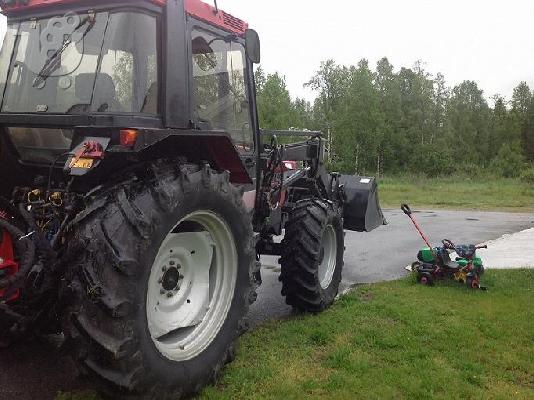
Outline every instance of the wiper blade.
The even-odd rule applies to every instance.
[[[33,87],[38,87],[44,83],[51,75],[56,69],[60,67],[61,55],[68,47],[72,42],[72,38],[75,33],[88,22],[89,22],[85,31],[83,32],[81,40],[83,40],[88,33],[95,25],[96,20],[94,15],[90,15],[83,19],[74,30],[74,31],[65,38],[61,47],[47,60],[45,64],[37,75],[36,79],[34,80]]]

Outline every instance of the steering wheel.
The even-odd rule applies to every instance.
[[[454,243],[451,241],[447,239],[442,240],[442,242],[446,249],[455,250],[456,247]]]

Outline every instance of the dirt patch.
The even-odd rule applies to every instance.
[[[5,349],[0,349],[0,399],[35,400],[51,400],[55,398],[59,391],[81,390],[90,387],[77,377],[76,369],[69,359],[59,353],[58,349],[40,341],[21,344]]]

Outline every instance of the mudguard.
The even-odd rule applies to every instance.
[[[379,202],[376,179],[371,177],[362,177],[358,176],[340,175],[340,183],[343,187],[346,201],[344,207],[344,229],[359,232],[369,232],[387,223],[382,212]]]

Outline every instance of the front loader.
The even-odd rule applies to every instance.
[[[259,130],[253,67],[260,59],[259,36],[241,20],[199,0],[136,0],[107,2],[96,0],[0,0],[8,25],[0,57],[0,343],[8,347],[31,335],[64,334],[64,346],[82,371],[106,392],[150,398],[190,396],[214,379],[223,365],[232,359],[234,341],[246,327],[246,316],[261,281],[260,255],[280,256],[282,291],[289,305],[304,312],[320,312],[332,304],[338,291],[343,264],[344,230],[369,231],[384,223],[374,178],[342,176],[325,170],[325,143],[319,132],[270,132]],[[301,142],[282,146],[278,140],[286,135],[303,137]],[[281,244],[273,239],[284,234]]]

